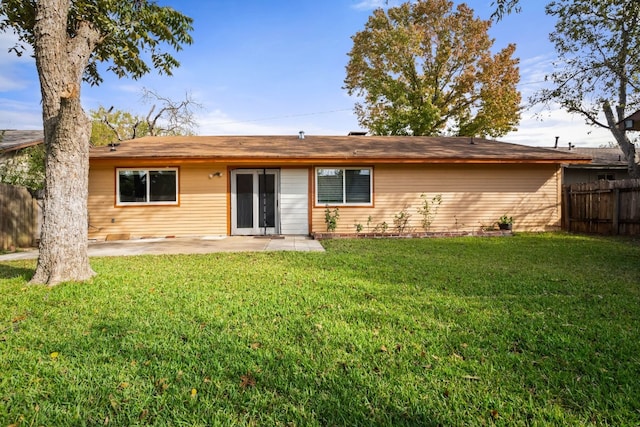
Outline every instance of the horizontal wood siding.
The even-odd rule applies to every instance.
[[[179,167],[179,206],[133,206],[129,207],[115,206],[115,198],[116,166],[92,166],[90,170],[89,187],[89,214],[90,218],[89,233],[90,238],[103,239],[110,234],[128,234],[132,237],[150,237],[208,235],[227,235],[227,180],[226,165],[200,164]],[[208,176],[218,171],[222,172],[222,177]],[[144,169],[146,165],[139,165],[140,169]]]
[[[309,169],[282,169],[280,173],[281,186],[280,190],[281,226],[281,234],[296,234],[305,235],[309,233],[308,200],[308,179]]]
[[[426,194],[428,200],[438,194],[442,194],[442,201],[429,231],[476,231],[495,224],[499,217],[505,214],[514,218],[514,231],[530,231],[557,230],[560,225],[560,172],[556,165],[523,165],[406,165],[374,166],[374,207],[339,207],[339,218],[336,232],[351,233],[356,232],[356,224],[362,224],[364,232],[373,232],[374,227],[384,222],[388,224],[388,232],[394,228],[394,218],[405,206],[410,217],[409,228],[415,231],[424,231],[421,224],[422,216],[417,212],[422,203],[421,194]],[[324,217],[325,206],[314,206],[312,216],[312,232],[326,232]],[[372,219],[367,226],[369,215]]]

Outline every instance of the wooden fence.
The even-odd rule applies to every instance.
[[[26,189],[19,187],[4,184],[0,184],[0,250],[12,250],[19,247],[29,247],[35,245],[39,234],[39,208],[37,202]]]
[[[630,179],[628,180],[608,181],[602,180],[597,182],[574,184],[563,186],[563,221],[563,229],[571,232],[605,234],[612,235],[640,235],[640,179]]]

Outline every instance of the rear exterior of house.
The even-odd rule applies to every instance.
[[[478,231],[491,226],[503,215],[513,216],[515,230],[538,231],[559,229],[560,223],[561,164],[587,162],[584,158],[548,150],[480,139],[416,137],[313,136],[300,139],[294,136],[234,137],[150,137],[124,142],[114,150],[107,147],[93,148],[90,157],[89,200],[89,236],[97,240],[113,236],[142,237],[289,234],[303,235],[326,232],[325,211],[338,209],[337,233],[395,231],[394,219],[404,214],[409,218],[405,231],[425,231],[419,209],[439,194],[442,203],[432,206],[433,219],[429,231],[440,232]]]

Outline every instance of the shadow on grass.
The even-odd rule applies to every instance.
[[[9,279],[22,278],[26,281],[30,280],[34,273],[34,269],[3,264],[0,264],[0,279]]]

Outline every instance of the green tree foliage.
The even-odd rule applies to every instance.
[[[110,109],[101,106],[96,110],[89,111],[92,121],[92,127],[90,141],[93,146],[103,146],[123,140],[139,138],[149,134],[148,126],[143,116],[135,115],[127,111]]]
[[[106,145],[119,141],[140,138],[148,135],[153,136],[193,135],[198,125],[195,119],[195,110],[202,108],[201,104],[195,102],[188,93],[183,100],[177,101],[160,95],[154,91],[143,87],[142,98],[146,104],[152,104],[146,116],[142,116],[121,110],[107,109],[101,106],[96,110],[91,111],[92,124],[91,143],[96,146]]]
[[[99,34],[99,39],[85,68],[84,80],[93,85],[103,82],[97,66],[102,62],[109,63],[107,70],[114,73],[119,77],[139,78],[155,69],[161,73],[171,75],[174,68],[178,67],[179,63],[173,55],[166,51],[166,46],[179,52],[184,44],[191,44],[192,18],[186,16],[170,7],[159,6],[155,1],[143,0],[76,0],[70,2],[69,14],[64,18],[68,25],[67,33],[70,38],[82,35],[81,26],[86,25]],[[14,30],[21,42],[12,49],[20,56],[25,50],[27,45],[34,46],[37,40],[34,34],[34,27],[36,19],[36,1],[2,0],[0,7],[0,31]]]
[[[449,134],[469,136],[501,136],[513,130],[518,123],[521,97],[516,87],[519,80],[518,59],[512,57],[516,46],[510,45],[495,54],[491,52],[493,41],[487,33],[491,23],[474,17],[473,10],[464,4],[458,5],[454,10],[452,2],[447,0],[423,0],[412,3],[405,3],[386,12],[382,9],[375,10],[362,31],[355,34],[346,71],[345,87],[350,95],[355,95],[363,99],[354,106],[360,124],[374,134],[385,135],[430,135]]]
[[[538,103],[557,103],[568,112],[581,115],[588,124],[608,129],[615,139],[628,160],[629,171],[632,176],[640,177],[640,166],[635,160],[636,149],[623,126],[619,124],[629,114],[640,108],[640,4],[637,0],[559,0],[548,3],[546,12],[557,19],[554,32],[550,36],[558,55],[553,71],[546,77],[551,86],[540,91],[531,101]]]
[[[490,4],[496,8],[492,14],[492,18],[499,20],[505,16],[513,12],[517,13],[521,11],[520,0],[496,0],[491,2]]]
[[[45,167],[45,152],[43,144],[39,144],[21,150],[0,163],[0,182],[7,184],[21,186],[26,188],[33,194],[44,187]]]

